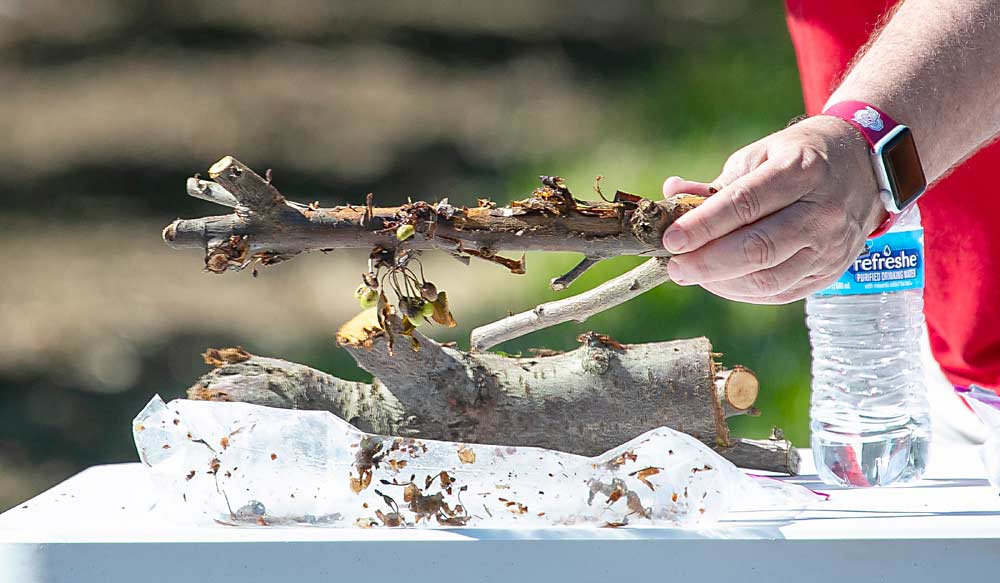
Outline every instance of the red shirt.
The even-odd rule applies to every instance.
[[[981,150],[946,177],[933,185],[919,202],[925,234],[925,312],[933,354],[953,384],[967,385],[972,382],[994,389],[1000,388],[1000,224],[1000,197],[994,192],[1000,168],[1000,145],[1000,141]],[[818,113],[844,74],[851,60],[895,4],[897,0],[786,0],[788,26],[796,52],[807,114]],[[914,134],[917,145],[934,137],[919,135],[919,128]],[[890,111],[886,112],[902,123],[907,123]]]

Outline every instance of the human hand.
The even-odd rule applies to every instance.
[[[822,116],[809,118],[742,148],[728,159],[720,176],[711,184],[692,182],[673,177],[663,183],[665,197],[682,192],[711,196],[699,207],[678,218],[664,233],[663,246],[674,255],[667,266],[671,278],[680,285],[697,285],[724,298],[751,303],[776,304],[793,302],[829,285],[840,277],[863,248],[866,238],[876,228],[885,213],[870,160],[868,144],[855,128],[836,118]]]

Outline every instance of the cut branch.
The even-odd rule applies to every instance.
[[[209,168],[209,175],[224,189],[233,195],[239,204],[237,210],[244,209],[254,214],[267,215],[279,211],[282,207],[287,206],[284,198],[270,182],[261,177],[243,163],[227,155]]]
[[[669,256],[660,243],[661,232],[677,217],[700,204],[702,197],[681,194],[663,201],[654,201],[619,192],[615,202],[585,202],[573,198],[558,178],[550,177],[528,198],[500,208],[484,200],[479,207],[454,207],[445,200],[435,204],[417,202],[397,207],[342,206],[329,208],[288,202],[274,186],[240,162],[228,156],[211,166],[209,175],[217,181],[217,187],[205,180],[189,184],[190,195],[229,206],[236,205],[235,214],[176,221],[164,229],[163,238],[171,247],[208,249],[209,256],[217,246],[238,237],[248,256],[278,256],[286,258],[302,252],[342,248],[381,248],[439,249],[453,252],[462,247],[472,254],[494,257],[498,252],[525,251],[559,251],[580,253],[596,259],[624,255]],[[415,222],[416,235],[401,244],[392,230],[403,221]],[[228,262],[229,269],[240,269],[244,262]]]
[[[573,445],[596,455],[612,443],[622,443],[642,432],[665,424],[684,431],[708,443],[729,444],[729,432],[716,381],[716,368],[710,343],[706,338],[625,346],[600,333],[580,336],[581,346],[573,351],[544,357],[511,358],[491,353],[468,353],[445,347],[413,330],[410,334],[415,350],[398,342],[402,331],[397,318],[390,319],[397,342],[394,352],[389,355],[389,336],[376,322],[373,310],[367,310],[342,327],[337,338],[361,366],[387,387],[409,413],[417,416],[423,432],[434,438],[488,442],[503,434],[511,445],[537,445],[564,450],[569,442],[551,440],[551,425],[575,427]],[[614,419],[607,412],[621,410],[620,418]],[[461,425],[461,436],[451,433]]]
[[[541,304],[532,309],[474,329],[471,335],[472,350],[486,350],[503,342],[514,339],[529,333],[572,320],[582,322],[594,315],[627,301],[668,281],[669,277],[666,267],[668,259],[659,257],[650,259],[633,269],[586,292],[563,299]]]

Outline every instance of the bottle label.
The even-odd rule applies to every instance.
[[[866,241],[866,248],[840,278],[827,288],[817,293],[817,295],[857,295],[920,289],[924,286],[923,229],[887,233],[875,239]]]

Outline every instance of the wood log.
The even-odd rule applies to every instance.
[[[445,347],[415,331],[412,335],[420,350],[398,345],[390,357],[385,335],[360,337],[343,333],[344,329],[358,330],[357,320],[368,320],[367,330],[375,330],[370,310],[344,326],[337,338],[361,366],[387,387],[409,413],[416,416],[428,437],[455,441],[494,442],[502,435],[506,445],[535,445],[563,450],[569,445],[588,455],[598,454],[647,430],[663,425],[686,432],[709,444],[729,445],[731,439],[715,381],[717,368],[709,341],[705,338],[624,346],[606,335],[589,333],[580,336],[581,347],[569,352],[534,358],[512,358],[492,353],[468,353]],[[552,439],[551,426],[561,426],[559,440]]]
[[[469,353],[441,346],[415,332],[419,352],[399,345],[392,358],[378,355],[386,349],[385,338],[376,338],[369,350],[356,345],[347,347],[363,366],[376,375],[372,384],[349,382],[301,365],[246,354],[241,360],[222,362],[187,391],[189,398],[248,402],[270,406],[330,411],[368,432],[467,442],[539,446],[586,455],[597,455],[650,429],[664,425],[692,434],[730,459],[753,469],[796,474],[798,466],[788,441],[759,444],[751,440],[731,440],[725,417],[745,413],[727,404],[720,370],[706,338],[623,346],[606,336],[591,333],[581,336],[581,346],[570,352],[527,358],[514,358],[491,353]],[[421,361],[427,349],[433,351],[433,367]],[[740,376],[753,375],[743,368]]]

